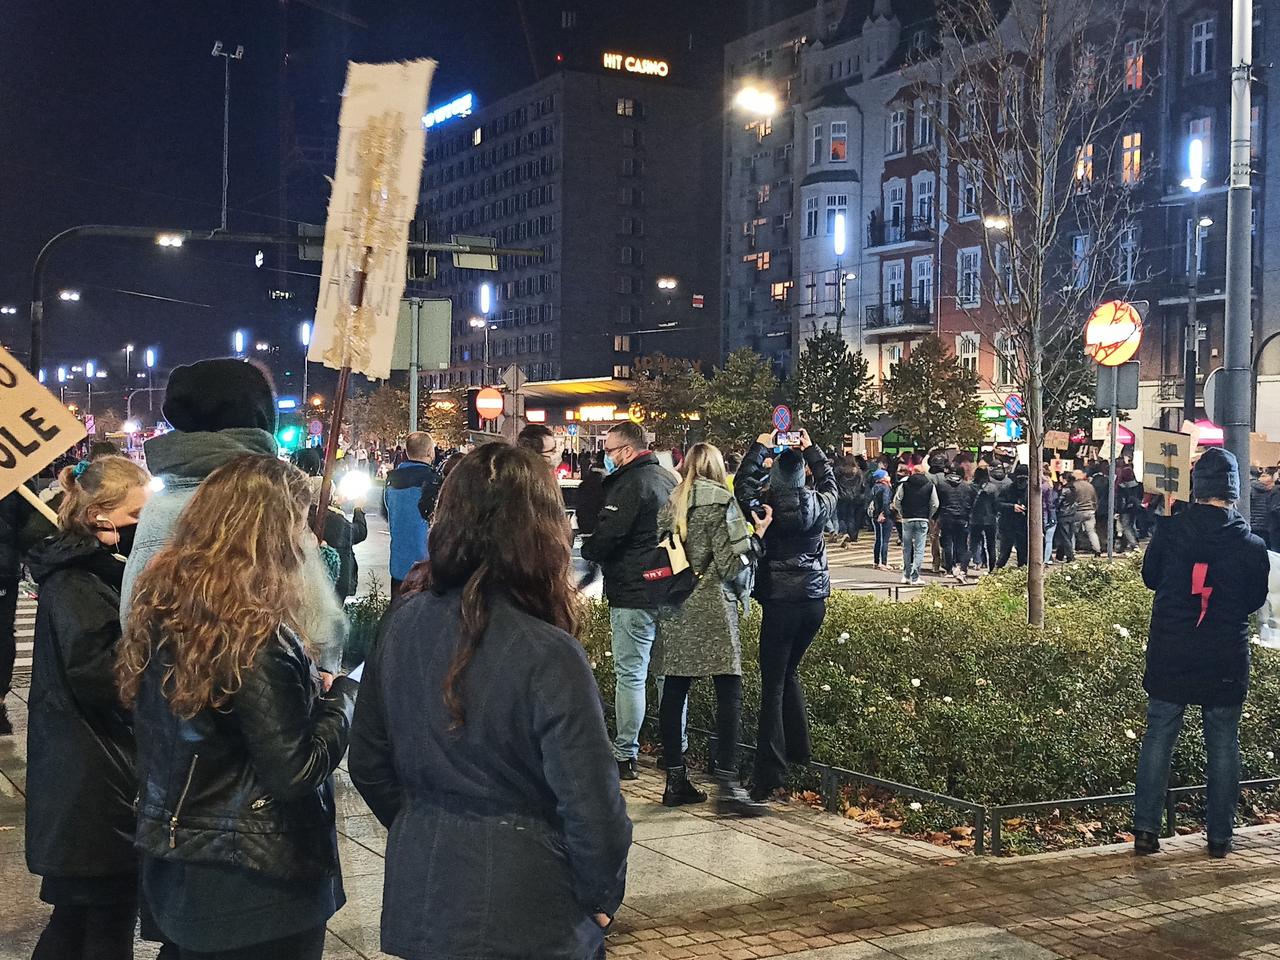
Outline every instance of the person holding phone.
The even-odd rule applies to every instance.
[[[807,430],[801,430],[799,448],[779,448],[777,432],[760,435],[746,454],[734,485],[739,497],[771,508],[772,520],[763,538],[764,556],[758,568],[754,595],[762,606],[763,616],[760,633],[761,703],[751,798],[765,800],[786,783],[787,762],[806,763],[811,754],[804,693],[797,672],[802,658],[821,627],[831,589],[824,532],[837,507],[838,487],[830,461],[810,440]],[[813,487],[806,486],[806,467],[813,475]],[[773,464],[766,474],[764,463],[772,455]]]

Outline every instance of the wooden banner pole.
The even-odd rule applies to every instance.
[[[57,527],[58,525],[58,515],[24,483],[18,486],[17,491],[24,499],[43,516]]]

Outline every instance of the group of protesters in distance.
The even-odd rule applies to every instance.
[[[758,816],[811,752],[799,663],[822,626],[830,588],[826,530],[838,513],[839,481],[831,460],[801,432],[795,447],[762,433],[730,475],[720,450],[702,443],[686,450],[678,474],[658,461],[637,424],[619,423],[605,438],[598,511],[581,553],[602,567],[612,626],[616,734],[611,745],[600,689],[578,638],[583,612],[572,574],[573,537],[550,454],[543,444],[493,442],[451,460],[431,516],[428,559],[407,570],[366,663],[343,676],[345,622],[314,515],[314,482],[277,456],[275,395],[266,374],[251,363],[224,358],[175,369],[162,408],[173,430],[146,442],[147,465],[165,481],[157,493],[145,468],[114,454],[64,468],[57,530],[28,553],[40,589],[28,724],[27,861],[53,911],[33,958],[131,958],[137,921],[164,960],[313,960],[323,955],[326,923],[346,901],[336,831],[335,771],[347,753],[350,780],[388,832],[380,947],[401,958],[598,957],[624,897],[631,828],[619,779],[635,779],[648,675],[658,677],[665,805],[704,802],[685,765],[687,696],[695,678],[712,677],[716,699],[715,802],[723,815]],[[1211,450],[1195,468],[1195,503],[1158,526],[1143,572],[1156,594],[1146,685],[1152,701],[1138,779],[1138,849],[1154,851],[1171,751],[1187,704],[1203,704],[1210,755],[1209,842],[1215,856],[1229,850],[1239,769],[1237,729],[1248,678],[1247,617],[1266,594],[1267,551],[1231,507],[1240,483],[1231,455]],[[759,729],[748,787],[739,781],[743,612],[750,597],[761,604]],[[696,582],[681,602],[656,603],[646,576],[662,535],[679,541]],[[904,515],[922,496],[909,488],[897,499]]]

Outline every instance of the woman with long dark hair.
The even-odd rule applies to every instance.
[[[31,871],[43,878],[39,896],[55,909],[33,952],[33,960],[73,960],[80,957],[121,960],[132,957],[137,913],[137,856],[133,848],[134,740],[128,713],[121,707],[112,668],[121,636],[119,589],[138,518],[149,492],[147,471],[125,457],[111,456],[62,469],[59,479],[63,495],[59,510],[59,533],[33,549],[28,563],[41,589],[35,631],[27,749],[26,860]]]
[[[139,578],[117,668],[123,702],[133,705],[139,776],[137,826],[145,902],[162,934],[179,948],[182,959],[317,960],[323,952],[326,922],[345,902],[338,857],[332,775],[345,752],[357,683],[318,672],[299,630],[303,617],[304,563],[314,540],[307,526],[311,490],[303,473],[271,456],[240,455],[207,476],[179,516],[171,542],[153,558]]]
[[[353,781],[379,820],[390,828],[383,899],[382,950],[401,957],[529,957],[589,960],[602,952],[604,931],[622,902],[631,833],[597,688],[581,644],[572,635],[578,621],[577,598],[570,577],[570,531],[558,485],[538,454],[494,442],[467,455],[445,481],[430,532],[429,560],[417,567],[426,588],[393,608],[363,678],[349,767]]]

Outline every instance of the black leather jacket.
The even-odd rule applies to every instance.
[[[226,709],[205,709],[188,721],[173,714],[162,691],[162,679],[169,662],[164,647],[154,656],[143,679],[134,713],[139,785],[137,847],[147,856],[172,861],[233,866],[284,879],[335,875],[338,871],[332,774],[346,750],[358,684],[344,677],[335,681],[328,695],[320,696],[320,677],[298,639],[284,628],[260,652]]]
[[[661,464],[653,453],[645,451],[603,479],[605,500],[590,538],[584,541],[581,551],[583,558],[600,564],[603,570],[605,594],[610,605],[617,608],[650,609],[654,604],[642,574],[650,565],[657,542],[657,518],[659,510],[667,503],[677,483],[676,476]]]

